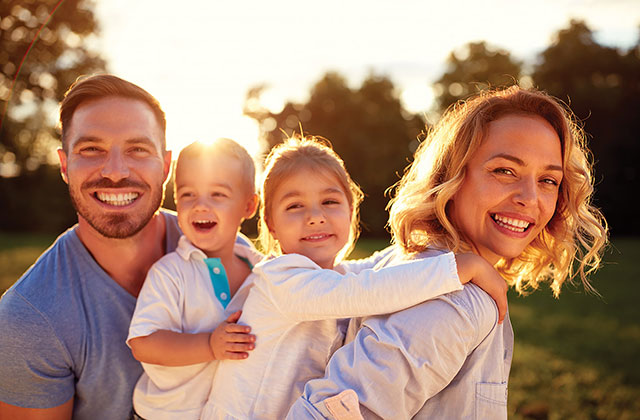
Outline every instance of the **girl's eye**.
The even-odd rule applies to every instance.
[[[339,204],[341,203],[337,200],[333,199],[329,199],[322,202],[324,203],[322,204],[327,205],[332,205]]]
[[[184,192],[179,195],[180,198],[189,198],[193,197],[193,193],[189,192]]]
[[[292,204],[291,204],[287,206],[286,205],[286,210],[292,210],[296,209],[301,208],[301,205],[296,203]]]

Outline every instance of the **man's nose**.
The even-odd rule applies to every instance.
[[[124,156],[117,151],[110,151],[103,166],[101,173],[104,178],[107,178],[115,182],[125,178],[129,177],[129,168],[125,161]]]

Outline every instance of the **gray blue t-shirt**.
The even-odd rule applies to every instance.
[[[134,359],[125,342],[136,303],[136,299],[114,281],[95,261],[79,239],[74,226],[60,236],[55,242],[0,300],[0,400],[13,405],[35,408],[48,408],[58,406],[74,396],[73,419],[127,419],[131,413],[133,388],[142,371],[140,363]],[[175,251],[180,234],[175,214],[162,211],[166,221],[166,253]]]

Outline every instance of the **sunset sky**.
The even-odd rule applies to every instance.
[[[157,97],[167,113],[169,146],[176,151],[192,141],[229,137],[241,142],[254,154],[258,151],[257,130],[252,120],[242,116],[242,104],[248,87],[264,82],[270,87],[262,101],[276,112],[286,99],[305,100],[310,86],[329,70],[337,70],[356,86],[371,72],[390,76],[398,88],[405,106],[414,113],[429,110],[433,96],[430,85],[443,73],[446,58],[450,52],[471,41],[485,40],[494,46],[508,50],[517,58],[530,64],[550,42],[555,31],[567,27],[571,18],[584,19],[601,43],[626,48],[637,40],[640,21],[640,6],[637,0],[540,0],[532,1],[500,0],[484,2],[470,1],[360,0],[311,2],[282,0],[265,2],[219,2],[188,0],[176,2],[110,0],[98,2],[96,13],[101,27],[98,45],[107,61],[111,72],[139,84]]]

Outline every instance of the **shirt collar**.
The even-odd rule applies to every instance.
[[[193,245],[189,239],[184,235],[182,235],[179,240],[176,250],[177,254],[186,261],[187,261],[193,258],[201,260],[207,258],[207,255],[201,250]],[[236,242],[234,246],[234,254],[245,258],[253,265],[257,264],[263,257],[263,255],[253,247],[252,247]]]

